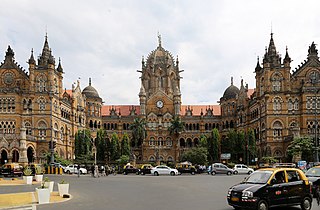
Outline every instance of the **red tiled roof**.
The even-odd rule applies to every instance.
[[[250,99],[250,96],[254,93],[254,89],[248,89],[247,95]]]
[[[72,95],[72,90],[67,90],[64,92],[67,92],[71,97]]]
[[[120,110],[121,116],[126,116],[130,115],[130,111],[132,108],[133,106],[136,110],[136,114],[140,114],[140,106],[138,105],[103,105],[101,110],[102,116],[110,116],[110,111],[111,109],[115,109],[117,113],[118,114]],[[206,110],[206,109],[210,108],[213,109],[213,114],[218,116],[221,115],[220,106],[221,105],[182,105],[181,108],[181,115],[185,115],[186,111],[186,110],[189,106],[193,111],[192,112],[194,116],[200,116],[202,111],[205,116]]]

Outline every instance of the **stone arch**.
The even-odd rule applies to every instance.
[[[149,156],[148,160],[149,158],[149,162],[155,162],[156,160],[156,158],[152,155],[150,156]]]
[[[283,153],[280,148],[276,148],[273,153],[273,157],[278,158],[282,158],[283,157]]]
[[[267,145],[265,152],[265,156],[270,157],[272,155],[271,152],[271,148],[268,146]]]
[[[33,147],[34,146],[29,145],[27,148],[27,153],[28,163],[31,163],[35,161],[35,155],[36,157],[35,150]]]
[[[184,139],[182,138],[180,138],[179,143],[180,143],[180,147],[186,147],[186,143]]]
[[[191,138],[187,138],[187,147],[192,147],[192,139]]]
[[[199,144],[199,140],[200,139],[196,138],[194,140],[194,146],[198,146]]]
[[[13,154],[11,154],[12,156],[12,162],[19,162],[19,153],[18,149],[13,149],[11,153]]]
[[[1,164],[6,164],[4,163],[8,162],[8,151],[6,149],[2,149],[0,155],[0,160]]]

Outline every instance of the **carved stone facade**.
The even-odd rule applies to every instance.
[[[23,70],[14,59],[14,52],[9,46],[4,59],[0,66],[0,162],[11,161],[24,163],[29,162],[45,162],[44,154],[49,152],[48,143],[51,139],[57,143],[56,152],[61,156],[68,159],[74,159],[74,138],[77,130],[86,128],[91,130],[94,139],[98,129],[105,129],[109,137],[116,132],[120,140],[125,133],[131,136],[130,124],[137,118],[145,118],[147,134],[144,142],[139,142],[136,146],[132,141],[132,152],[138,161],[155,162],[161,160],[167,162],[177,162],[183,152],[199,144],[201,135],[209,134],[213,128],[218,128],[223,141],[230,129],[241,130],[246,132],[249,128],[253,129],[257,140],[258,152],[258,158],[265,156],[272,156],[286,162],[286,153],[288,145],[294,136],[302,136],[307,135],[313,137],[319,133],[319,127],[316,132],[317,115],[320,105],[319,82],[320,63],[316,46],[312,43],[308,51],[307,59],[301,63],[295,71],[291,72],[291,60],[287,49],[283,60],[277,52],[272,33],[269,46],[266,50],[262,63],[258,60],[255,70],[256,88],[251,90],[241,81],[240,88],[236,87],[231,79],[231,84],[225,91],[218,105],[182,105],[180,81],[182,77],[178,57],[174,59],[171,53],[163,48],[160,35],[158,47],[150,53],[146,59],[142,58],[141,75],[141,85],[139,94],[139,105],[104,105],[97,91],[90,83],[82,92],[79,84],[72,85],[72,90],[64,90],[62,86],[63,71],[60,59],[57,67],[46,37],[43,49],[37,61],[33,58],[33,50],[28,61],[30,71]],[[176,138],[169,133],[170,121],[178,115],[185,124],[185,130]]]

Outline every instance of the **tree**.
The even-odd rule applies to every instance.
[[[252,129],[249,129],[248,131],[247,138],[248,142],[247,147],[248,157],[250,161],[250,158],[252,158],[256,157],[257,151],[256,146],[256,142],[254,133]]]
[[[110,157],[112,161],[116,161],[120,157],[119,142],[118,135],[115,133],[113,133],[111,138],[110,149],[111,157]]]
[[[75,138],[75,158],[77,162],[81,163],[85,163],[89,160],[92,159],[91,148],[92,150],[91,138],[91,134],[89,130],[80,130],[76,133]]]
[[[207,141],[207,137],[205,135],[201,135],[200,138],[199,148],[200,147],[202,147],[207,148],[208,142]]]
[[[314,146],[313,141],[310,137],[297,137],[296,139],[295,137],[288,147],[287,151],[289,155],[299,157],[301,156],[301,159],[304,160],[308,161],[312,161],[313,157],[312,158],[313,144]]]
[[[220,159],[219,156],[220,140],[220,136],[219,132],[217,128],[214,128],[211,133],[209,138],[207,139],[208,157],[208,161],[211,163],[219,160]]]
[[[130,153],[129,137],[127,133],[124,133],[123,138],[122,136],[121,147],[121,155],[123,155],[130,156],[131,152]]]
[[[104,163],[106,158],[106,152],[107,148],[106,137],[107,135],[105,131],[106,130],[100,129],[97,132],[97,138],[95,142],[95,143],[97,150],[97,160]]]
[[[207,163],[207,154],[208,152],[206,148],[204,147],[196,147],[189,150],[182,154],[181,159],[181,161],[188,161],[194,164],[202,165],[206,165]]]
[[[142,118],[135,118],[133,123],[131,124],[129,128],[132,130],[132,137],[134,144],[132,145],[136,146],[140,146],[144,140],[146,135],[146,131],[145,126],[146,124],[144,119]]]
[[[171,125],[168,128],[169,133],[173,136],[173,142],[175,154],[175,161],[177,158],[177,154],[176,154],[178,147],[178,139],[181,132],[185,130],[185,126],[184,122],[181,122],[181,120],[179,116],[175,116],[171,121]]]

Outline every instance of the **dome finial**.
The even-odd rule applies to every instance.
[[[158,39],[159,47],[163,47],[161,45],[161,35],[158,31]]]
[[[231,77],[231,85],[233,85],[233,77]]]
[[[91,86],[91,78],[89,78],[89,86]]]

